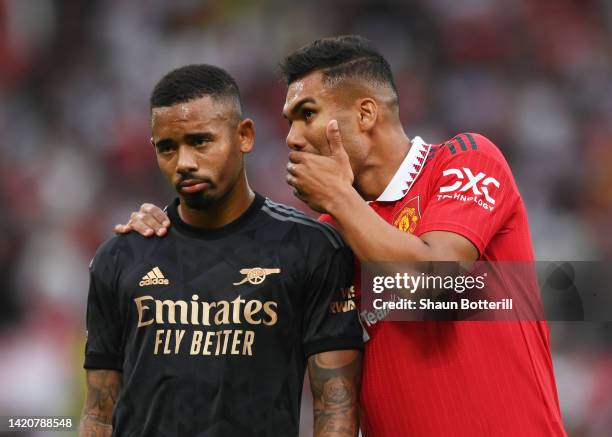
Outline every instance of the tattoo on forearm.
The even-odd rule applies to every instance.
[[[121,377],[120,373],[113,371],[89,371],[87,377],[88,390],[87,399],[83,411],[79,431],[79,437],[110,437],[112,433],[112,414],[121,386]]]
[[[331,367],[323,363],[319,355],[312,356],[308,363],[311,388],[313,393],[315,425],[314,433],[315,437],[334,437],[357,436],[359,424],[359,409],[358,402],[361,372],[361,358],[359,353],[355,353],[354,357],[347,363],[339,367]]]

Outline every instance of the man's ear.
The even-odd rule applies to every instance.
[[[368,131],[372,129],[376,123],[378,116],[378,106],[375,100],[371,98],[362,98],[357,101],[358,108],[359,114],[358,123],[360,130],[364,131]]]
[[[240,149],[242,153],[250,153],[254,145],[255,137],[255,127],[253,119],[246,118],[239,123],[237,129],[237,134],[239,139],[240,145]]]

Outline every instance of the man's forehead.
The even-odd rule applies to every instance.
[[[224,102],[213,99],[209,96],[205,96],[200,98],[175,104],[170,106],[153,108],[151,114],[151,121],[153,125],[160,123],[164,124],[169,123],[194,122],[206,122],[216,120],[222,121],[229,118],[231,108]]]
[[[285,105],[285,109],[287,109],[295,104],[301,97],[304,91],[304,84],[303,80],[299,80],[290,84],[288,88],[287,93]]]
[[[165,117],[169,116],[174,117],[188,118],[196,116],[199,114],[213,110],[216,105],[213,99],[209,96],[205,96],[184,102],[176,103],[170,106],[156,107],[152,109],[152,114],[156,117]]]
[[[152,120],[158,119],[176,118],[182,120],[187,120],[195,116],[195,114],[199,108],[197,108],[190,104],[192,102],[183,102],[170,106],[153,108],[152,113]]]
[[[324,97],[330,91],[324,85],[321,72],[314,72],[303,77],[293,82],[288,86],[286,99],[283,111],[286,112],[291,111],[295,104],[307,98],[318,100]]]

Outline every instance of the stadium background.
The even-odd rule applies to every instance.
[[[98,1],[0,0],[0,199],[2,203],[0,253],[0,414],[79,415],[84,393],[82,358],[88,263],[98,244],[144,200],[164,204],[173,196],[160,176],[149,143],[148,95],[154,83],[167,71],[182,64],[204,62],[219,65],[235,76],[243,92],[246,114],[256,120],[257,147],[248,160],[249,180],[258,191],[280,201],[300,206],[284,182],[286,122],[279,116],[285,91],[275,75],[277,63],[285,53],[320,36],[354,32],[371,38],[391,62],[400,91],[402,119],[410,136],[419,135],[429,142],[439,142],[459,132],[478,131],[492,138],[506,154],[527,204],[537,258],[544,260],[608,260],[612,254],[612,69],[612,2],[605,0],[533,0],[499,1],[475,0],[386,1],[234,2],[178,0]],[[551,323],[555,367],[564,419],[570,436],[612,436],[612,331],[609,324]],[[310,432],[310,400],[304,402],[303,436]]]

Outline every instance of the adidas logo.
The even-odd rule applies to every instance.
[[[139,286],[142,287],[152,285],[169,285],[169,280],[165,278],[159,267],[155,267],[145,275],[139,283]]]

